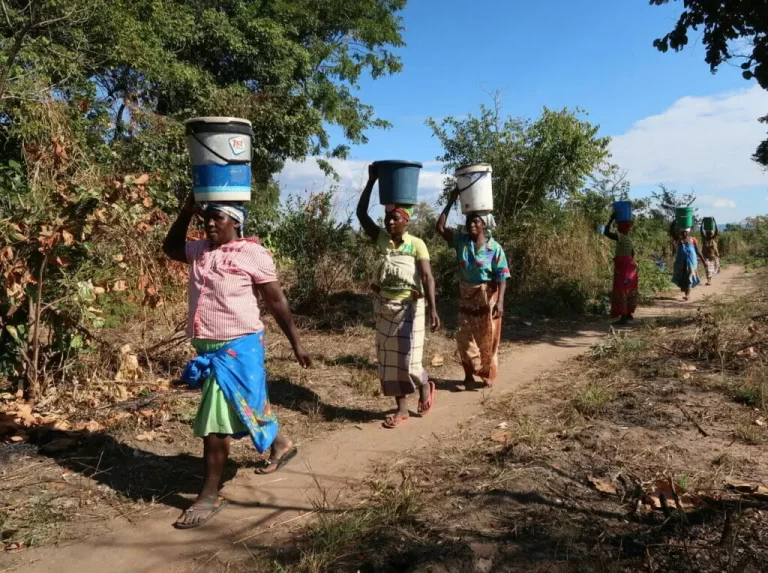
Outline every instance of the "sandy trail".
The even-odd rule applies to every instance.
[[[282,525],[288,527],[303,524],[323,489],[331,501],[343,496],[345,485],[368,477],[371,463],[395,458],[398,452],[419,447],[428,447],[472,415],[486,395],[482,392],[459,392],[438,391],[434,410],[424,419],[413,418],[396,430],[384,430],[378,422],[348,427],[301,449],[298,457],[274,475],[257,476],[251,471],[241,471],[222,491],[232,504],[214,520],[201,529],[180,531],[170,527],[180,511],[175,508],[160,508],[134,525],[124,520],[116,520],[104,526],[104,533],[67,545],[39,549],[0,558],[0,571],[31,573],[55,572],[59,573],[203,571],[244,552],[243,544],[237,542],[245,538],[258,547],[262,534]],[[564,361],[587,350],[608,332],[608,321],[602,321],[564,336],[548,336],[536,343],[518,348],[504,357],[493,394],[507,393],[555,368]],[[706,298],[736,292],[745,278],[742,267],[728,267],[716,278],[713,286],[696,288],[689,303],[683,303],[679,294],[659,299],[653,306],[642,308],[637,313],[638,323],[645,319],[696,309]]]

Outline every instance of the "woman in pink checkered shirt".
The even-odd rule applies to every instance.
[[[293,443],[278,431],[277,419],[270,407],[266,390],[266,374],[264,368],[264,326],[261,320],[257,297],[258,293],[290,342],[298,362],[305,368],[311,366],[311,359],[303,347],[287,301],[280,286],[271,254],[255,238],[245,239],[241,230],[247,213],[241,204],[205,203],[199,209],[204,221],[206,239],[187,242],[187,228],[198,210],[191,195],[184,204],[163,245],[164,251],[171,259],[190,264],[188,334],[200,356],[188,365],[182,378],[193,386],[202,384],[202,397],[193,428],[195,436],[203,438],[205,475],[200,493],[193,505],[180,516],[174,526],[183,529],[198,527],[209,520],[225,507],[227,502],[218,495],[222,475],[228,458],[231,438],[250,436],[259,453],[271,449],[269,460],[257,473],[272,473],[297,454]]]

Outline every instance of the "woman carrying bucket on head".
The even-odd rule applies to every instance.
[[[693,210],[689,208],[678,208],[677,219],[670,227],[670,234],[676,243],[676,255],[674,264],[673,281],[683,292],[683,301],[689,300],[691,290],[701,283],[698,272],[698,259],[705,260],[699,249],[698,243],[695,238],[691,237],[690,232],[693,225]]]
[[[189,312],[187,332],[198,355],[185,369],[182,380],[195,388],[202,387],[202,396],[193,427],[194,435],[203,439],[204,478],[200,492],[194,503],[173,524],[181,530],[199,527],[211,519],[228,504],[218,493],[229,452],[231,439],[249,436],[259,453],[271,450],[269,461],[256,473],[271,473],[295,456],[297,451],[292,442],[279,431],[277,417],[271,409],[267,394],[265,364],[265,335],[257,298],[258,293],[291,343],[295,356],[302,367],[309,367],[312,361],[302,345],[287,302],[278,281],[271,254],[254,238],[242,238],[247,213],[243,202],[250,199],[249,174],[240,190],[225,185],[227,173],[225,146],[232,146],[234,155],[239,153],[239,145],[226,142],[237,137],[232,132],[247,121],[228,118],[205,118],[218,121],[203,121],[203,135],[193,134],[189,139],[200,139],[221,158],[222,164],[212,167],[200,160],[195,178],[194,195],[188,197],[165,239],[162,248],[169,258],[189,265]],[[198,212],[203,218],[206,239],[186,241],[189,224]],[[214,136],[220,134],[214,129],[220,129],[224,145],[217,145]],[[242,178],[242,162],[238,162],[238,178]],[[195,199],[207,201],[196,207]],[[245,140],[249,151],[250,137],[246,135]]]
[[[437,221],[437,231],[456,252],[460,276],[459,326],[457,334],[457,345],[465,375],[464,386],[470,390],[475,384],[475,375],[482,379],[484,388],[492,388],[498,373],[498,352],[500,341],[506,285],[510,273],[503,247],[490,235],[494,226],[491,184],[491,167],[486,165],[479,165],[457,170],[457,186],[450,195],[448,203]],[[447,229],[447,219],[452,208],[462,193],[472,192],[461,197],[462,209],[466,217],[465,233]]]
[[[409,419],[407,396],[415,392],[419,394],[417,413],[424,417],[433,408],[435,397],[435,383],[429,380],[422,363],[425,332],[425,297],[430,309],[432,332],[440,328],[440,320],[436,310],[434,281],[427,248],[422,240],[409,234],[407,229],[416,199],[419,164],[404,162],[376,162],[369,167],[369,178],[357,207],[357,216],[364,231],[376,244],[381,255],[372,286],[375,295],[374,310],[376,317],[376,345],[380,383],[383,395],[395,397],[397,410],[386,417],[383,426],[392,429]],[[380,179],[380,198],[385,206],[384,228],[380,228],[368,214],[371,193],[376,180]]]
[[[702,245],[701,250],[703,257],[706,275],[706,286],[711,285],[712,278],[720,272],[720,265],[719,252],[717,240],[718,235],[718,231],[716,223],[712,217],[706,217],[703,221],[700,230],[702,241]]]
[[[619,318],[617,324],[626,324],[634,319],[633,315],[636,309],[639,293],[639,279],[638,266],[635,260],[633,244],[630,235],[632,225],[631,204],[628,200],[614,203],[614,210],[604,230],[603,235],[617,242],[614,259],[614,276],[611,300],[611,318]],[[617,220],[617,232],[611,232],[612,223]]]

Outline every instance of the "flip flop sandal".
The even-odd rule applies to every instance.
[[[394,429],[409,419],[409,417],[401,418],[394,415],[388,415],[385,420],[382,424],[383,427],[389,429]]]
[[[265,475],[273,473],[277,471],[285,464],[297,455],[298,451],[296,447],[293,447],[292,449],[285,453],[277,460],[268,459],[263,467],[255,469],[255,473],[261,475]],[[272,469],[271,470],[272,466],[277,466]]]
[[[436,387],[435,383],[433,381],[429,381],[430,391],[429,396],[427,400],[423,402],[419,401],[417,409],[417,413],[423,416],[427,415],[431,410],[433,406],[435,397]]]
[[[186,510],[184,512],[173,526],[178,529],[191,529],[199,527],[208,522],[230,503],[226,500],[222,498],[218,506],[208,505],[202,505],[194,504]],[[211,513],[204,519],[195,523],[184,523],[182,520],[190,514],[196,512],[207,511]]]

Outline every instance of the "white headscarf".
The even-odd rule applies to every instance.
[[[496,225],[494,217],[491,211],[479,211],[468,214],[468,216],[476,216],[480,218],[483,222],[485,227],[485,231],[489,233],[493,231]]]

